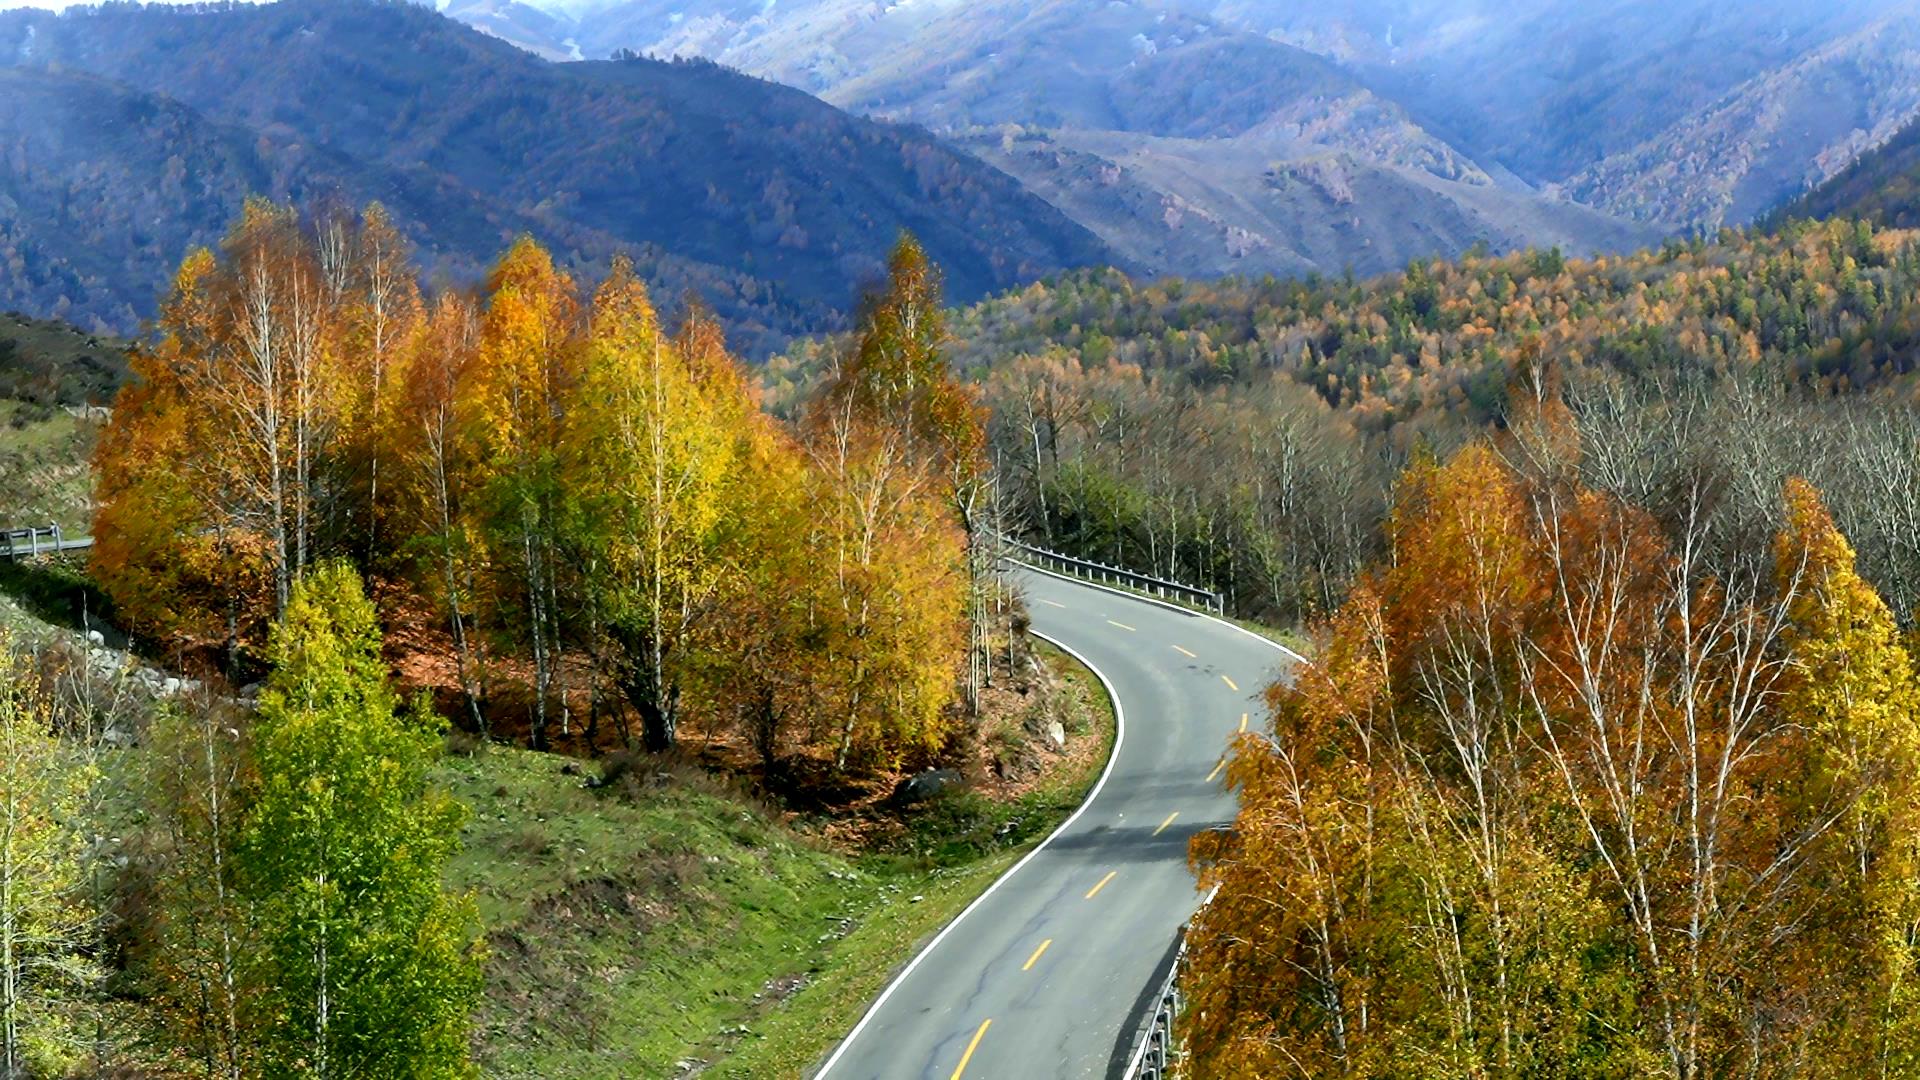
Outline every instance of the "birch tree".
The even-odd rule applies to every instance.
[[[90,870],[88,796],[97,771],[84,746],[68,743],[57,733],[52,702],[30,667],[23,649],[6,631],[0,629],[0,1076],[11,1078],[63,1072],[74,1061],[75,1042],[57,1006],[63,999],[89,988],[94,976],[88,952],[99,927],[85,884]]]
[[[517,612],[529,646],[534,671],[530,742],[537,749],[545,749],[562,644],[559,552],[571,495],[563,472],[568,408],[578,376],[580,345],[577,298],[572,280],[554,267],[550,255],[530,239],[522,237],[503,258],[489,282],[489,299],[482,321],[477,360],[462,399],[462,424],[478,465],[491,563],[504,578],[503,591],[518,595]]]
[[[156,959],[169,1020],[206,1077],[239,1080],[257,1069],[254,1016],[256,921],[238,876],[237,848],[244,824],[247,779],[239,719],[210,701],[166,708],[152,726],[151,814],[163,845],[156,889],[159,897],[161,949]]]
[[[664,752],[675,745],[681,706],[683,664],[700,624],[711,615],[717,592],[732,569],[720,544],[737,468],[737,430],[722,425],[722,411],[659,326],[657,316],[629,262],[620,259],[595,296],[579,407],[572,421],[571,465],[580,477],[595,476],[584,499],[588,545],[601,556],[607,600],[607,621],[620,650],[619,683],[626,699],[640,715],[643,744],[652,753]]]
[[[429,1077],[470,1076],[468,1024],[482,986],[476,916],[471,899],[449,896],[440,882],[446,862],[456,850],[464,809],[429,785],[426,772],[437,722],[422,705],[404,712],[388,682],[374,610],[350,567],[329,562],[298,581],[270,642],[274,669],[261,695],[251,748],[258,779],[238,852],[240,882],[260,924],[261,1055],[266,1073],[335,1077],[379,1075]]]

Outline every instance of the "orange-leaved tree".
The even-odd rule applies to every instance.
[[[489,565],[498,578],[503,615],[514,619],[511,628],[526,635],[534,670],[530,734],[535,749],[546,748],[563,632],[560,590],[562,533],[577,490],[564,475],[567,411],[576,391],[584,345],[575,283],[533,239],[523,237],[509,250],[491,275],[476,356],[461,397],[462,424],[477,470],[480,516]]]
[[[1329,623],[1319,657],[1291,687],[1275,686],[1272,738],[1243,737],[1230,774],[1243,796],[1235,831],[1195,846],[1203,884],[1220,890],[1193,930],[1191,1045],[1201,1074],[1222,1076],[1429,1075],[1899,1075],[1913,1066],[1914,821],[1909,809],[1916,759],[1913,673],[1888,611],[1853,572],[1851,553],[1807,484],[1789,484],[1772,574],[1708,564],[1708,485],[1678,492],[1664,520],[1579,485],[1576,440],[1536,430],[1409,470],[1391,525],[1392,563],[1376,569]],[[1527,423],[1564,424],[1549,409]]]

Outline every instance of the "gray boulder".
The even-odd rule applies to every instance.
[[[938,769],[926,771],[904,779],[897,784],[889,798],[889,804],[898,807],[910,806],[927,801],[960,786],[964,779],[961,773],[952,769]]]

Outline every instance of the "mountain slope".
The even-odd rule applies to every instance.
[[[1579,252],[1632,250],[1658,241],[1659,229],[1622,221],[1574,204],[1543,199],[1491,183],[1447,179],[1419,169],[1276,137],[1199,140],[1064,130],[1021,135],[984,131],[961,144],[1011,174],[1094,230],[1130,264],[1187,277],[1351,271],[1367,276],[1403,267],[1412,259],[1464,252],[1478,244],[1499,252],[1534,246]]]
[[[946,270],[953,295],[971,299],[1062,268],[1110,260],[1094,237],[1005,176],[919,132],[853,118],[801,93],[707,65],[640,61],[550,64],[417,6],[350,0],[285,0],[276,4],[204,13],[155,7],[0,13],[0,57],[25,70],[86,71],[174,101],[215,127],[261,141],[268,159],[331,161],[342,194],[355,200],[419,187],[432,194],[414,207],[395,207],[417,235],[449,236],[451,268],[464,271],[483,264],[515,230],[530,229],[574,259],[597,261],[615,248],[635,247],[666,271],[651,276],[662,288],[698,287],[731,322],[765,345],[795,332],[826,327],[859,285],[876,277],[900,228],[913,229]],[[104,132],[76,163],[125,170]],[[145,314],[151,302],[116,288],[109,320],[122,326],[126,308]],[[234,184],[256,186],[277,167],[264,161],[233,168]],[[150,156],[172,151],[169,139],[134,132]],[[438,220],[441,205],[462,208],[464,228]],[[164,277],[163,265],[148,275],[147,296]],[[229,134],[199,137],[233,148]]]
[[[1561,231],[1603,248],[1621,226],[1542,210],[1566,199],[1661,230],[1741,223],[1829,176],[1920,113],[1919,0],[1744,0],[1330,0],[920,0],[884,5],[864,0],[456,0],[492,11],[510,36],[556,55],[626,48],[662,55],[703,55],[818,94],[849,109],[956,130],[1011,123],[1046,132],[1111,131],[1186,139],[1282,135],[1311,145],[1275,159],[1276,166],[1330,152],[1470,183],[1495,182],[1522,197],[1494,232],[1546,243],[1531,224],[1545,213]],[[1410,249],[1447,232],[1444,222],[1407,217],[1404,201],[1376,207],[1361,198],[1350,211]],[[1127,211],[1088,194],[1061,204],[1104,237]]]
[[[1415,256],[1453,255],[1480,241],[1498,248],[1557,245],[1583,251],[1635,246],[1654,232],[1539,196],[1520,181],[1494,176],[1337,62],[1265,35],[1193,12],[1206,6],[1142,0],[924,0],[880,6],[865,0],[784,0],[777,5],[719,0],[547,1],[540,19],[519,15],[524,4],[482,3],[490,26],[552,54],[569,40],[588,56],[623,48],[658,55],[702,56],[805,89],[849,110],[928,125],[1014,176],[1114,247],[1130,265],[1145,272],[1189,275],[1385,269]]]
[[[1292,0],[1192,0],[1215,21],[1278,39],[1339,61],[1380,93],[1404,105],[1420,122],[1484,161],[1496,162],[1535,182],[1562,181],[1610,155],[1625,153],[1699,114],[1745,83],[1780,69],[1892,12],[1912,9],[1909,0],[1741,0],[1608,0]]]
[[[281,136],[218,123],[176,101],[81,73],[0,67],[0,255],[12,272],[0,276],[0,307],[30,310],[106,329],[129,330],[150,311],[154,298],[187,248],[216,243],[243,200],[253,193],[307,204],[340,193],[360,199],[380,198],[405,221],[433,220],[453,240],[453,247],[426,249],[427,262],[465,273],[478,269],[475,256],[536,222],[492,211],[464,189],[422,170],[381,169]]]
[[[1603,160],[1570,179],[1567,186],[1573,197],[1640,219],[1710,226],[1748,221],[1800,192],[1835,175],[1861,153],[1887,140],[1920,114],[1920,12],[1885,19],[1811,51],[1787,65],[1744,83],[1708,108],[1683,119],[1653,139]]]
[[[1865,219],[1878,225],[1905,228],[1920,226],[1920,121],[1915,121],[1875,149],[1863,155],[1831,179],[1780,208],[1770,219],[1852,217]]]

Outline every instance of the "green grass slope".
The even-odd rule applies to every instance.
[[[753,1078],[800,1076],[830,1048],[919,946],[1077,806],[1108,757],[1113,736],[1110,706],[1091,674],[1055,652],[1046,662],[1063,680],[1056,699],[1090,752],[1071,756],[1022,796],[1001,802],[966,792],[910,813],[902,833],[861,854],[848,854],[697,771],[643,772],[592,790],[557,757],[498,748],[442,761],[438,778],[474,811],[450,883],[475,894],[490,940],[486,1000],[476,1026],[477,1055],[486,1076],[544,1078],[711,1076]]]

